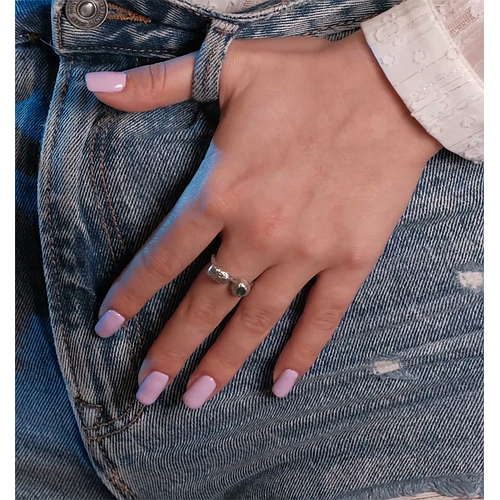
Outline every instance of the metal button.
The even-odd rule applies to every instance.
[[[68,0],[65,9],[66,16],[69,22],[74,26],[82,30],[91,29],[100,26],[106,19],[108,11],[108,5],[106,0]]]

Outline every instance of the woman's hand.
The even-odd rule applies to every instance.
[[[303,37],[233,41],[224,63],[220,84],[221,120],[206,158],[172,211],[110,288],[101,307],[96,331],[104,338],[114,333],[123,321],[132,318],[156,292],[175,278],[221,233],[222,242],[216,258],[220,267],[235,277],[256,281],[247,297],[233,296],[228,285],[218,284],[207,275],[208,264],[197,278],[149,351],[139,373],[139,401],[150,405],[179,371],[196,348],[241,300],[234,316],[189,379],[183,401],[194,409],[219,392],[276,324],[305,283],[317,276],[303,313],[274,370],[274,394],[285,397],[295,381],[309,369],[331,337],[351,301],[377,261],[408,202],[427,160],[442,147],[414,120],[381,71],[360,31],[338,42]],[[126,81],[122,73],[88,74],[87,83],[101,101],[120,110],[139,111],[165,106],[190,98],[195,53],[170,61],[130,70]]]

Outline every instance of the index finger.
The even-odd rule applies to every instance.
[[[105,297],[99,312],[99,320],[95,328],[96,334],[105,338],[111,336],[121,327],[123,323],[138,313],[149,299],[178,275],[206,248],[222,229],[222,223],[201,210],[194,204],[188,207],[182,202],[189,196],[189,192],[185,192],[174,208],[167,216],[155,232],[147,241],[112,285]]]

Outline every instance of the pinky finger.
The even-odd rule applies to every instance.
[[[273,378],[274,384],[272,390],[277,397],[284,397],[289,393],[295,383],[314,363],[327,343],[331,338],[342,318],[368,273],[355,273],[351,270],[336,268],[330,268],[318,274],[316,281],[310,292],[303,312],[290,338],[277,361],[274,371]]]

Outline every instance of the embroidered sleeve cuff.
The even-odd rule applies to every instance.
[[[440,22],[434,7],[429,0],[407,0],[380,15],[361,24],[367,42],[389,80],[412,114],[428,132],[446,148],[467,159],[478,162],[483,160],[484,126],[484,89],[483,82],[473,70],[446,29]]]

